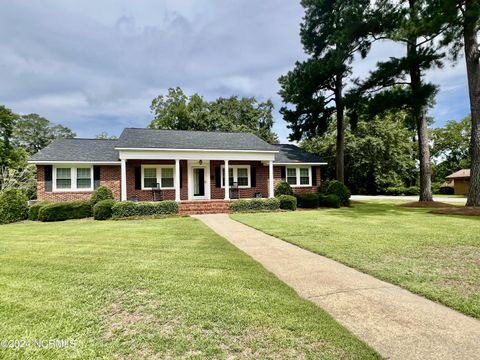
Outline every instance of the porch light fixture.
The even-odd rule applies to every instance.
[[[203,160],[199,160],[199,165],[202,165],[203,164]]]

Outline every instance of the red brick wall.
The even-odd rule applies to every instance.
[[[152,201],[153,199],[151,190],[139,190],[135,189],[135,168],[145,164],[162,165],[175,165],[175,160],[128,160],[126,165],[127,177],[127,200],[134,196],[138,197],[140,201]],[[187,160],[180,160],[181,178],[181,190],[180,192],[181,200],[188,200],[188,189],[187,166]],[[175,200],[175,190],[163,190],[164,199],[169,200]]]
[[[321,175],[320,168],[321,167],[317,166],[315,167],[316,173],[316,182],[314,185],[313,183],[311,187],[291,187],[295,194],[296,193],[316,192],[318,187],[319,185],[320,187],[321,179]],[[281,166],[274,166],[274,183],[275,185],[282,181],[286,180],[281,178]]]
[[[40,201],[45,201],[58,202],[62,201],[85,200],[89,199],[91,195],[92,191],[72,192],[45,192],[44,166],[38,164],[37,169],[37,199]],[[121,193],[120,188],[120,166],[102,166],[100,168],[100,185],[109,187],[113,192],[115,199],[120,200]]]
[[[135,167],[145,164],[167,165],[173,165],[176,163],[172,160],[128,160],[127,165],[127,199],[136,196],[142,201],[152,201],[152,192],[149,190],[135,190]],[[37,168],[37,198],[41,201],[63,201],[89,199],[92,192],[45,192],[44,171],[44,167],[40,165]],[[256,187],[245,189],[239,189],[240,198],[253,198],[256,192],[260,192],[263,197],[268,197],[268,167],[259,162],[249,161],[230,161],[229,165],[249,165],[256,168]],[[111,188],[116,199],[120,201],[121,195],[120,166],[101,166],[100,175],[100,184]],[[224,199],[224,188],[216,188],[215,168],[224,165],[224,161],[210,161],[211,199]],[[187,160],[180,160],[181,176],[181,200],[188,200],[188,181]],[[316,175],[317,182],[311,187],[307,187],[293,188],[294,192],[310,192],[315,191],[320,184],[320,167],[316,167],[317,177]],[[274,181],[275,185],[282,180],[281,175],[281,167],[274,165]],[[175,190],[164,190],[163,192],[165,199],[175,200]]]
[[[251,198],[255,197],[255,192],[261,192],[263,197],[268,197],[268,166],[264,166],[261,162],[249,161],[230,161],[228,165],[250,165],[251,168],[256,167],[256,187],[246,188],[245,189],[239,188],[239,194],[240,198]],[[225,192],[224,188],[216,187],[215,168],[224,165],[224,161],[210,161],[211,190],[211,199],[224,199],[225,196]]]

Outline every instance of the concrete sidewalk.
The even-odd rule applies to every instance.
[[[480,321],[466,316],[451,309],[411,293],[397,286],[384,282],[334,261],[258,231],[231,219],[225,214],[195,215],[194,216],[237,247],[254,258],[283,281],[297,291],[299,295],[316,303],[330,314],[340,323],[379,352],[383,357],[392,359],[480,359]]]

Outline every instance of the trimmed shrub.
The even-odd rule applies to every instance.
[[[100,186],[93,192],[91,196],[90,201],[92,207],[99,202],[104,200],[111,199],[113,200],[114,198],[113,194],[111,189],[105,186]]]
[[[297,206],[300,208],[318,208],[318,199],[319,195],[316,193],[299,193],[301,194],[296,194],[297,202]]]
[[[280,209],[288,210],[292,210],[292,211],[296,210],[297,206],[297,201],[296,197],[289,195],[280,195],[278,198],[280,202]]]
[[[280,200],[277,198],[269,198],[267,199],[260,198],[256,199],[241,199],[235,201],[230,204],[230,210],[233,212],[245,212],[266,211],[274,211],[280,209]]]
[[[40,208],[38,215],[38,220],[45,222],[58,221],[62,221],[72,219],[80,219],[90,217],[92,214],[92,210],[89,201],[73,201],[69,202],[65,202],[51,203],[47,204]]]
[[[275,197],[277,197],[283,195],[288,195],[293,196],[293,191],[290,185],[286,182],[282,181],[276,185],[274,192]]]
[[[324,195],[330,195],[332,194],[337,196],[340,200],[341,205],[346,206],[350,205],[350,199],[351,193],[347,186],[340,182],[335,180],[331,180],[322,182],[320,187],[319,192]]]
[[[3,191],[0,195],[0,224],[6,224],[16,222],[21,220],[25,220],[28,216],[28,199],[24,192],[20,190],[16,189],[10,189]]]
[[[398,196],[411,195],[418,195],[419,193],[419,188],[415,186],[409,187],[405,187],[402,186],[398,187],[388,187],[385,192],[388,195]]]
[[[112,218],[113,209],[112,211],[112,209],[115,203],[115,200],[111,199],[106,199],[96,203],[93,207],[93,216],[95,220],[106,220]]]
[[[38,215],[41,208],[50,203],[46,202],[38,202],[33,204],[29,207],[28,215],[28,219],[32,221],[37,221],[38,219]]]
[[[120,202],[115,203],[112,208],[112,218],[117,219],[121,218],[134,217],[162,215],[170,215],[178,213],[178,206],[177,202],[170,200],[158,202],[134,202],[130,201]]]
[[[335,195],[334,194],[326,195],[319,194],[318,199],[318,203],[319,207],[339,208],[340,208],[341,204],[340,199]]]

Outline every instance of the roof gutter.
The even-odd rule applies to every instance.
[[[242,150],[212,149],[183,149],[161,148],[139,148],[119,147],[115,147],[115,150],[130,151],[156,151],[179,152],[238,152],[240,153],[245,152],[270,153],[279,153],[279,150]]]
[[[310,165],[317,166],[324,165],[328,165],[328,163],[324,162],[274,162],[274,165]]]
[[[120,165],[122,161],[75,161],[63,160],[59,161],[37,160],[29,160],[28,163],[31,164],[47,164],[45,165],[54,164],[91,164],[110,165]]]

